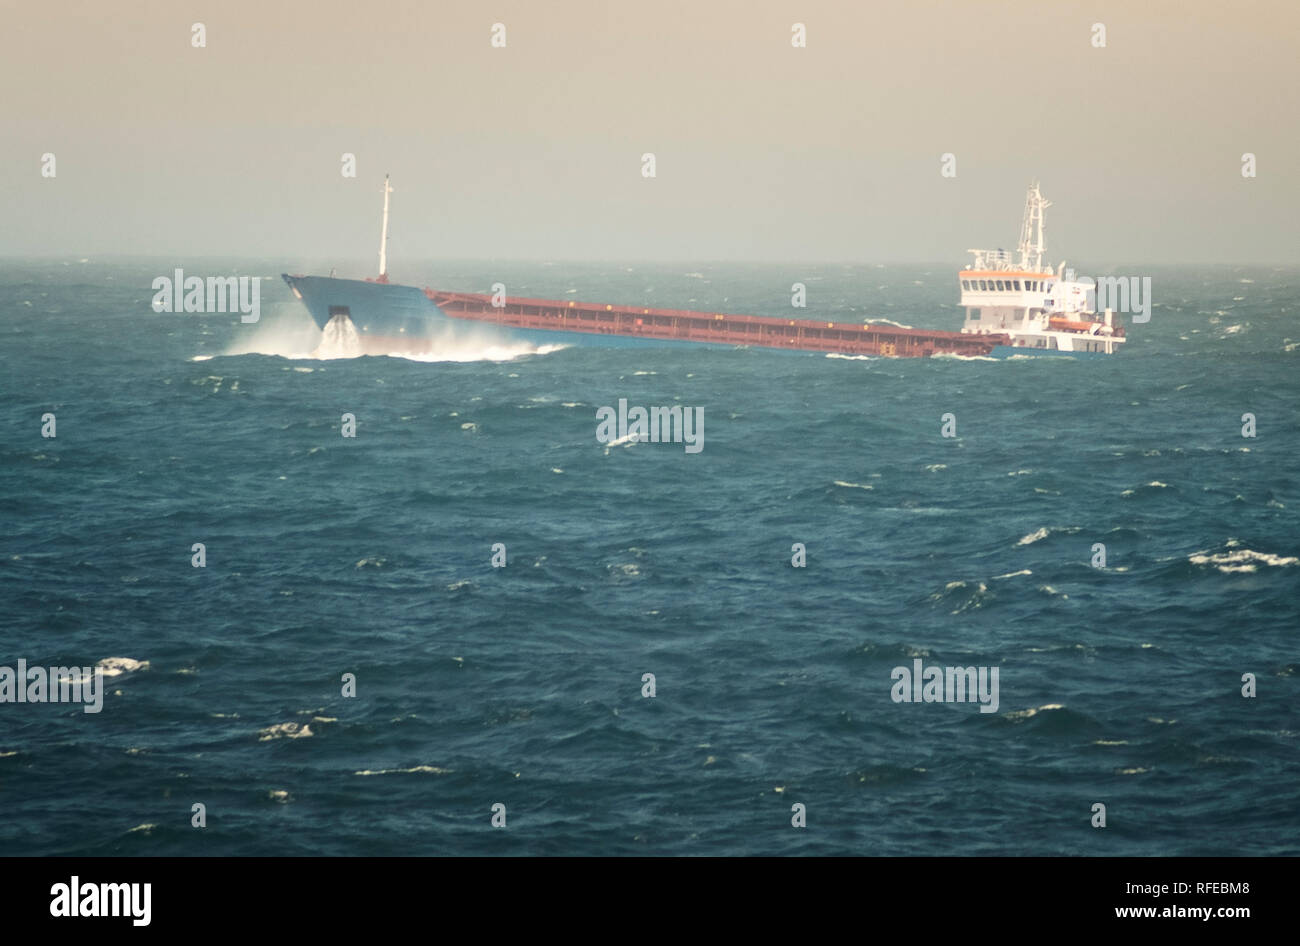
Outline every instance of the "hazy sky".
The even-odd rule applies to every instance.
[[[0,256],[144,255],[359,259],[377,252],[380,181],[394,175],[390,258],[967,262],[966,248],[1014,246],[1027,182],[1036,177],[1055,206],[1048,212],[1049,257],[1079,263],[1300,261],[1300,3],[1205,0],[862,2],[674,0],[491,0],[185,3],[165,0],[0,2],[0,213]],[[1258,178],[1242,179],[1242,153],[1257,154]],[[955,154],[957,178],[940,177],[940,155]],[[807,49],[791,47],[791,25],[807,26]],[[657,178],[641,177],[642,153],[656,154]],[[356,179],[340,174],[342,153],[357,156]],[[206,24],[206,49],[190,45],[194,22]],[[506,48],[489,45],[495,22],[506,24]],[[57,177],[41,177],[42,154],[55,154]],[[1106,25],[1106,49],[1090,43],[1096,22]]]

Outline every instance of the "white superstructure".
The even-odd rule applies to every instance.
[[[1018,258],[1004,250],[969,250],[975,260],[959,273],[961,304],[965,309],[965,320],[961,332],[971,334],[1006,334],[1011,340],[1003,354],[1113,354],[1125,341],[1124,331],[1109,308],[1099,316],[1094,312],[1095,286],[1091,280],[1078,281],[1062,262],[1056,269],[1044,264],[1044,210],[1052,204],[1042,196],[1037,181],[1029,187],[1021,231]]]

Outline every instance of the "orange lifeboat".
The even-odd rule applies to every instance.
[[[1051,330],[1079,332],[1093,334],[1099,332],[1101,323],[1069,320],[1061,317],[1051,317],[1048,322]]]

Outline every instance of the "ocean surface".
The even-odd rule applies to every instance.
[[[553,350],[461,344],[425,357],[313,357],[320,334],[277,274],[323,270],[277,260],[0,261],[0,666],[101,666],[109,672],[102,713],[63,703],[0,703],[0,841],[6,854],[1161,855],[1300,854],[1300,269],[1226,267],[1153,269],[1153,314],[1109,360],[891,360],[743,350]],[[958,329],[956,266],[432,263],[393,268],[394,281],[484,293],[500,280],[511,294],[788,316],[792,282],[808,285],[808,317]],[[182,266],[187,275],[262,275],[260,322],[230,314],[154,313],[151,281]],[[628,404],[703,407],[705,446],[596,441],[596,409]],[[894,668],[922,665],[998,668],[999,704],[894,701]],[[356,415],[356,437],[341,437],[342,414]],[[507,566],[492,568],[493,544],[505,544]],[[43,414],[56,415],[56,437],[42,438]],[[206,567],[192,567],[193,543],[205,544]],[[955,415],[956,437],[941,437],[943,414]],[[806,567],[792,567],[793,544],[806,545]],[[1257,437],[1242,437],[1244,413],[1254,414]]]

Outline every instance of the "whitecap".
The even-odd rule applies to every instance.
[[[1037,715],[1040,712],[1064,709],[1064,704],[1045,704],[1038,707],[1021,710],[1013,711],[1003,714],[1004,718],[1014,720],[1027,719]]]
[[[314,735],[308,724],[299,724],[296,720],[273,725],[259,730],[259,741],[268,741],[280,738],[306,738]]]
[[[1045,527],[1041,527],[1035,531],[1022,537],[1017,544],[1021,546],[1028,545],[1047,537],[1050,531]]]
[[[1249,549],[1240,549],[1226,553],[1214,553],[1198,552],[1188,557],[1189,563],[1196,565],[1213,565],[1223,574],[1256,572],[1261,564],[1270,567],[1284,567],[1300,564],[1300,558],[1260,552]]]
[[[875,488],[869,484],[861,484],[838,480],[833,481],[833,485],[845,488],[856,488],[866,490],[871,490]]]
[[[151,666],[149,661],[141,661],[124,657],[110,657],[100,660],[96,666],[103,669],[103,675],[109,677],[147,669]]]

